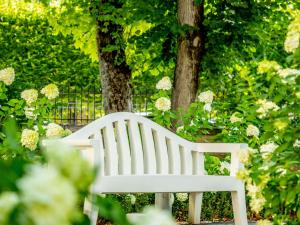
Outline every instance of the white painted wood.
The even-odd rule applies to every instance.
[[[190,193],[189,196],[189,206],[188,217],[189,223],[194,224],[200,224],[201,216],[202,201],[203,197],[203,193],[199,193],[195,192],[197,193]]]
[[[233,208],[234,213],[234,217],[235,225],[248,225],[247,219],[245,194],[245,190],[244,185],[245,184],[241,183],[238,188],[237,191],[231,192]]]
[[[154,143],[155,141],[156,152],[157,170],[158,173],[161,174],[165,174],[163,175],[169,174],[169,166],[168,157],[168,153],[165,136],[159,135],[157,131],[154,131],[153,133]]]
[[[116,145],[114,129],[111,122],[103,129],[104,137],[104,144],[105,152],[104,156],[105,160],[104,162],[105,170],[105,174],[108,175],[117,175],[118,173],[118,158],[117,145]]]
[[[120,174],[124,174],[127,175],[131,174],[131,160],[129,144],[127,132],[126,125],[124,120],[119,120],[121,121],[117,121],[116,125],[117,133],[118,147],[119,153],[118,151],[119,157],[119,166],[120,166],[119,170]]]
[[[121,112],[123,113],[113,113],[95,121],[85,127],[65,138],[62,141],[80,150],[86,149],[91,152],[91,142],[94,149],[95,165],[100,165],[99,169],[101,172],[101,166],[106,168],[106,173],[100,173],[92,187],[92,192],[97,193],[156,193],[156,204],[161,206],[170,202],[166,197],[173,192],[185,192],[189,193],[189,221],[192,223],[199,223],[200,221],[202,198],[202,193],[208,191],[227,191],[231,192],[236,225],[247,225],[244,184],[241,181],[237,180],[235,174],[243,166],[238,160],[237,156],[239,149],[248,147],[247,145],[238,143],[192,143],[180,137],[148,119],[129,113]],[[204,174],[204,153],[231,153],[231,163],[230,176],[213,176]],[[95,210],[94,210],[93,218],[95,222]],[[126,121],[128,124],[128,135],[127,132]],[[140,133],[139,123],[142,127]],[[115,129],[112,124],[116,125]],[[91,141],[91,138],[96,139]],[[98,132],[101,130],[105,132]]]
[[[181,174],[188,175],[192,175],[193,173],[193,166],[192,151],[188,149],[186,149],[182,146],[179,146],[181,158]]]
[[[144,169],[146,174],[156,174],[156,156],[151,127],[147,126],[143,125],[145,124],[140,124],[140,128],[141,132],[143,146],[144,160]]]
[[[132,170],[133,174],[144,174],[144,166],[143,157],[144,159],[142,145],[141,140],[141,136],[140,134],[138,125],[136,120],[132,119],[128,121],[128,127],[129,135],[131,146],[131,154],[132,166]]]
[[[97,192],[102,193],[150,193],[173,192],[189,192],[220,191],[236,191],[239,185],[240,185],[240,181],[230,176],[211,176],[203,175],[205,176],[189,175],[139,175],[129,176],[124,175],[120,176],[103,176],[98,186]]]
[[[175,141],[177,140],[170,140],[168,137],[167,139],[168,152],[169,160],[169,168],[170,174],[178,175],[181,174],[181,166],[180,155],[179,144]]]

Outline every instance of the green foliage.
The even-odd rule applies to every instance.
[[[18,75],[13,85],[13,92],[16,98],[17,93],[26,88],[40,88],[46,83],[56,83],[62,86],[69,85],[85,86],[94,85],[98,88],[100,87],[99,78],[98,65],[90,60],[78,50],[75,49],[73,41],[70,36],[65,37],[60,34],[56,35],[45,18],[21,18],[0,14],[0,43],[1,47],[0,56],[0,68],[4,68],[9,66],[14,68]]]

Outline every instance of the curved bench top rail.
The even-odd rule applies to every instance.
[[[119,121],[130,120],[134,120],[139,123],[143,124],[150,127],[154,130],[163,133],[167,138],[174,139],[181,145],[190,149],[193,151],[201,152],[224,153],[236,152],[239,148],[247,148],[247,144],[241,143],[194,143],[182,138],[176,134],[169,130],[142,116],[137,115],[133,113],[127,112],[117,112],[105,116],[96,120],[77,131],[67,137],[63,138],[63,142],[71,143],[76,146],[86,145],[90,145],[90,141],[86,139],[90,139],[93,135],[101,129],[109,124]]]
[[[88,139],[93,136],[97,132],[109,124],[122,120],[134,120],[138,123],[143,124],[146,126],[150,127],[152,129],[164,134],[167,138],[174,139],[176,139],[179,144],[186,146],[192,149],[196,150],[196,146],[197,144],[184,139],[167,129],[157,124],[151,120],[133,113],[125,112],[116,112],[118,113],[113,113],[105,116],[96,120],[75,132],[67,137],[64,138],[64,140],[77,140],[82,139],[80,140]]]

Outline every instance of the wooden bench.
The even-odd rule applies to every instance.
[[[235,175],[238,169],[243,166],[239,161],[237,155],[238,151],[243,148],[247,148],[247,144],[203,143],[194,143],[186,140],[146,118],[131,113],[121,112],[107,115],[91,123],[62,140],[78,148],[87,150],[84,153],[99,166],[99,171],[98,176],[92,187],[93,193],[156,193],[156,204],[160,205],[165,204],[163,197],[163,193],[168,193],[185,192],[189,193],[189,222],[195,224],[199,224],[201,211],[202,197],[203,192],[231,191],[235,225],[247,225],[247,221],[245,197],[244,183],[236,179]],[[230,176],[204,175],[204,153],[231,153],[231,159]],[[93,224],[96,224],[97,212],[93,212]]]

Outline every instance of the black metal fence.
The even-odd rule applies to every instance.
[[[60,87],[60,96],[56,99],[51,115],[51,119],[56,123],[64,126],[70,128],[75,129],[82,126],[87,124],[92,121],[103,116],[104,114],[103,100],[102,97],[101,90],[94,87],[88,88],[83,88],[71,86],[68,86],[64,88]],[[147,116],[149,113],[149,108],[150,98],[153,93],[148,91],[142,92],[134,89],[133,98],[133,109],[136,113]]]

